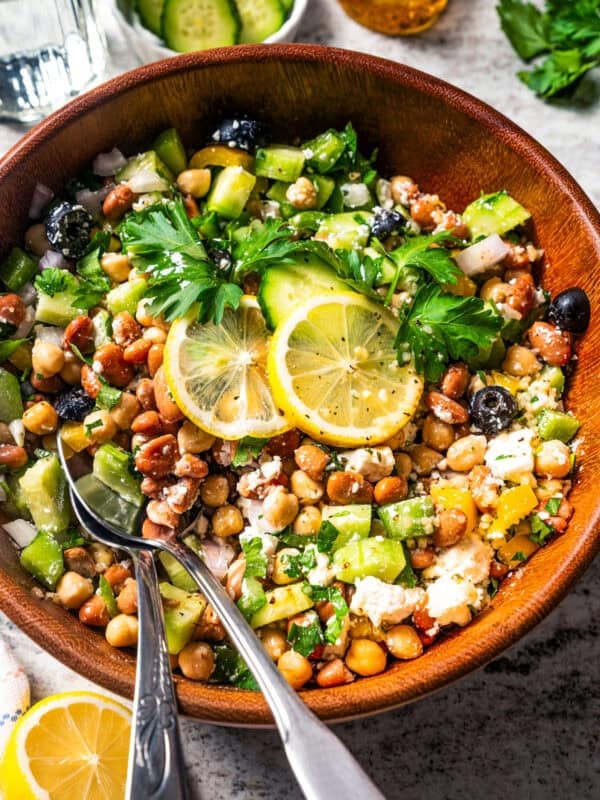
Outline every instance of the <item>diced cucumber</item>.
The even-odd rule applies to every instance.
[[[230,219],[239,218],[248,200],[256,182],[256,177],[240,166],[232,166],[223,168],[214,181],[208,198],[206,207],[209,212],[216,212]]]
[[[317,190],[317,209],[322,209],[326,204],[330,198],[335,188],[335,182],[333,179],[326,176],[316,174],[311,176],[311,179]]]
[[[23,412],[23,406],[19,382],[16,376],[4,369],[0,367],[0,422],[10,424],[13,420],[22,418]]]
[[[119,611],[114,592],[111,585],[103,574],[99,579],[99,585],[96,593],[101,597],[105,604],[110,618],[112,618],[118,615]]]
[[[543,409],[537,418],[537,426],[538,432],[542,440],[559,440],[565,443],[569,442],[575,435],[579,429],[580,423],[578,419],[570,414],[558,411],[547,409]]]
[[[100,346],[109,342],[112,338],[111,318],[109,312],[104,309],[99,309],[97,313],[93,316],[92,320],[94,327],[94,345],[95,349],[99,348]]]
[[[161,20],[164,3],[164,0],[137,0],[136,7],[142,24],[157,36],[161,36]]]
[[[285,219],[287,219],[295,214],[297,210],[288,200],[286,193],[288,188],[291,184],[281,181],[275,181],[266,193],[268,199],[278,202],[280,205],[280,210],[281,216]]]
[[[503,235],[520,225],[530,218],[531,214],[504,190],[489,194],[483,195],[469,205],[463,212],[463,219],[469,228],[472,238],[494,234]]]
[[[296,258],[293,263],[279,266],[273,266],[266,270],[260,284],[258,300],[268,325],[273,328],[289,316],[289,313],[299,305],[312,297],[323,293],[349,290],[347,285],[337,277],[336,272],[325,264],[315,255],[308,253]]]
[[[79,492],[86,503],[94,510],[99,513],[106,522],[127,533],[139,535],[141,519],[141,507],[131,504],[125,500],[90,473],[83,476],[77,480],[76,485]]]
[[[206,599],[200,594],[189,593],[167,582],[160,582],[159,587],[161,596],[167,601],[163,607],[163,611],[168,652],[173,655],[178,654],[192,638],[196,627],[207,605]]]
[[[369,212],[344,212],[336,214],[328,215],[323,218],[316,234],[317,239],[325,240],[331,249],[358,249],[366,246],[370,235],[370,228],[367,223],[373,215]],[[363,223],[357,217],[365,221]]]
[[[10,290],[15,292],[20,290],[28,281],[32,280],[37,270],[37,263],[24,251],[18,247],[13,247],[11,251],[0,267],[0,279]]]
[[[499,368],[506,355],[506,347],[501,334],[492,341],[491,345],[481,347],[476,355],[468,360],[468,364],[472,370],[487,369],[494,369]]]
[[[59,327],[65,327],[78,316],[85,312],[81,309],[73,305],[75,298],[74,292],[68,290],[63,292],[59,292],[51,296],[41,291],[38,292],[38,299],[35,316],[36,321]]]
[[[38,532],[34,540],[21,551],[20,564],[49,590],[54,590],[59,579],[64,572],[63,549],[52,533],[47,530],[43,530]]]
[[[258,628],[295,615],[312,607],[315,603],[303,589],[309,585],[305,581],[284,586],[280,586],[266,592],[267,602],[263,607],[252,616],[250,623],[253,628]]]
[[[3,506],[4,510],[12,517],[21,517],[30,520],[31,516],[20,485],[20,479],[24,470],[13,473],[3,474],[1,479],[5,482],[8,496]]]
[[[547,381],[550,387],[555,389],[557,397],[561,397],[564,391],[565,385],[565,376],[561,368],[556,366],[545,365],[541,372],[540,377],[543,380]]]
[[[169,183],[173,182],[174,178],[173,174],[166,164],[162,161],[154,150],[149,150],[128,159],[127,163],[116,173],[115,180],[118,183],[130,180],[133,176],[139,172],[146,171],[154,172]]]
[[[340,532],[333,545],[334,551],[356,540],[367,538],[370,534],[372,513],[372,506],[368,504],[357,504],[344,506],[323,506],[322,511],[322,519],[330,522]]]
[[[434,521],[434,506],[430,496],[418,497],[385,505],[378,508],[377,513],[383,524],[388,536],[393,539],[403,540],[409,538],[431,535],[433,531]]]
[[[147,283],[145,279],[140,277],[131,281],[127,281],[118,285],[108,292],[106,296],[106,304],[111,315],[114,316],[121,312],[126,311],[135,316],[138,304],[145,292],[147,287]]]
[[[186,169],[187,165],[187,159],[185,149],[178,132],[175,128],[171,128],[162,132],[156,139],[153,144],[153,149],[162,161],[175,176]]]
[[[282,6],[286,14],[289,14],[294,4],[294,0],[280,0]]]
[[[242,26],[239,36],[239,43],[258,43],[262,42],[278,30],[282,25],[285,19],[285,12],[279,0],[235,0]]]
[[[240,27],[240,21],[235,4],[230,0],[165,0],[162,18],[162,35],[168,47],[180,52],[187,52],[237,44]]]
[[[93,467],[93,473],[101,482],[121,496],[124,500],[137,506],[141,506],[145,500],[140,488],[140,479],[133,475],[130,468],[130,455],[123,449],[110,442],[101,445],[94,456]]]
[[[347,583],[354,583],[357,579],[371,576],[392,584],[404,568],[406,563],[404,549],[401,542],[381,537],[374,537],[360,540],[349,544],[335,552],[333,558],[337,578]]]
[[[346,147],[346,143],[342,136],[335,130],[331,129],[302,144],[302,149],[305,155],[307,165],[311,167],[318,173],[327,173],[333,168],[343,153]]]
[[[258,149],[256,153],[255,170],[257,176],[262,176],[276,180],[292,183],[301,175],[304,165],[305,157],[301,148],[283,145],[272,145],[267,147]]]
[[[175,557],[164,551],[159,552],[159,559],[167,574],[170,582],[176,587],[187,592],[196,592],[198,588],[196,583],[187,571],[179,562]]]
[[[69,526],[71,515],[68,499],[66,481],[57,456],[53,454],[40,459],[34,464],[28,468],[20,479],[20,487],[23,499],[29,510],[36,527],[55,534],[65,531]]]

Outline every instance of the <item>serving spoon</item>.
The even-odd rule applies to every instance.
[[[146,667],[140,668],[140,660],[147,664],[147,649],[154,653],[155,642],[143,634],[142,625],[148,620],[160,617],[161,602],[151,552],[162,550],[171,554],[190,574],[213,607],[235,646],[256,680],[272,712],[291,768],[307,800],[330,800],[332,794],[369,800],[384,800],[383,796],[348,750],[333,733],[305,704],[276,667],[254,632],[220,582],[194,552],[176,539],[143,538],[131,535],[102,519],[101,511],[91,508],[79,494],[59,434],[57,438],[59,456],[67,479],[76,514],[84,512],[80,519],[85,528],[105,544],[132,552],[138,551],[134,563],[143,563],[146,571],[137,588],[146,587],[153,581],[154,592],[142,599],[142,604],[153,605],[153,612],[146,614],[147,620],[140,620],[133,731],[135,761],[130,760],[129,789],[135,787],[136,797],[142,797],[147,784],[137,763],[150,754],[154,738],[172,746],[172,760],[167,749],[163,759],[166,784],[168,772],[176,766],[175,759],[180,753],[166,735],[177,722],[172,716],[172,707],[167,697],[164,716],[154,713],[154,726],[148,726],[147,712],[142,701],[150,690],[156,708],[156,690],[164,686],[166,675],[151,689],[136,684],[149,678]],[[148,736],[148,729],[158,725],[162,728],[164,738]],[[163,800],[173,800],[178,795],[164,793],[145,796]]]

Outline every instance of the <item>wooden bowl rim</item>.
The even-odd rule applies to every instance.
[[[592,240],[597,240],[600,255],[600,216],[591,201],[564,167],[541,145],[522,129],[484,102],[440,79],[408,66],[374,56],[343,49],[307,44],[273,44],[269,45],[247,45],[182,55],[140,67],[118,76],[72,101],[36,126],[12,147],[0,161],[0,180],[23,165],[29,153],[48,144],[61,128],[112,99],[145,84],[184,72],[220,65],[245,64],[281,61],[292,63],[306,62],[338,66],[347,70],[366,71],[378,78],[407,86],[452,107],[474,120],[526,160],[533,160],[578,208]],[[472,642],[466,658],[455,656],[436,662],[437,646],[419,659],[420,671],[417,679],[408,685],[393,680],[402,664],[394,665],[383,674],[331,690],[315,689],[302,691],[303,698],[318,715],[329,721],[341,721],[389,710],[413,701],[444,687],[493,659],[527,632],[558,604],[600,550],[600,538],[594,534],[600,518],[600,503],[561,568],[548,577],[548,581],[528,596],[520,610],[490,639],[484,637]],[[48,636],[39,602],[0,569],[0,608],[37,643],[73,670],[110,690],[127,697],[133,697],[135,674],[134,659],[125,655],[115,671],[115,662],[95,661],[83,648],[74,649],[66,636]],[[176,677],[178,698],[184,712],[213,723],[240,726],[272,726],[272,716],[261,694],[224,687],[209,687]],[[65,615],[64,630],[74,621]]]

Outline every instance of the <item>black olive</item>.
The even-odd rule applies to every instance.
[[[52,246],[59,250],[66,259],[77,259],[83,256],[90,241],[90,236],[93,225],[93,219],[90,213],[81,205],[72,205],[67,202],[62,202],[54,207],[50,212],[45,223],[47,237]]]
[[[209,254],[212,259],[219,270],[227,271],[232,266],[232,256],[226,249],[210,249]]]
[[[73,421],[82,421],[93,409],[95,405],[95,401],[85,393],[83,389],[78,387],[66,390],[59,394],[54,401],[54,406],[57,413],[62,420]]]
[[[260,122],[243,117],[224,119],[212,135],[212,139],[215,141],[249,151],[261,146],[265,142],[264,127]]]
[[[512,396],[508,390],[501,386],[494,385],[479,389],[473,396],[470,403],[471,422],[485,434],[492,436],[509,427],[517,412],[517,406]]]
[[[393,209],[389,210],[388,209],[378,208],[375,212],[370,224],[372,235],[380,239],[384,239],[393,233],[401,230],[405,225],[406,220],[401,213]]]
[[[589,299],[585,291],[578,287],[574,287],[563,291],[556,296],[550,304],[547,318],[562,330],[578,334],[584,333],[589,325],[591,312]]]

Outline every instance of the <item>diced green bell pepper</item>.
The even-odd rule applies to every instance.
[[[14,420],[22,418],[23,410],[23,406],[19,382],[15,375],[0,367],[0,421],[9,424]]]
[[[0,266],[0,280],[13,292],[19,291],[25,284],[33,278],[37,271],[37,264],[35,260],[19,247],[14,247]]]
[[[20,558],[20,564],[49,590],[54,590],[59,579],[64,572],[63,548],[51,532],[47,530],[41,530],[29,545],[23,549]]]
[[[558,411],[547,409],[543,409],[537,418],[537,429],[542,440],[559,440],[565,443],[569,442],[576,434],[581,424],[577,418],[570,414]]]
[[[187,159],[185,149],[178,132],[175,128],[171,128],[162,132],[156,139],[153,144],[153,149],[164,163],[175,176],[187,168]]]

